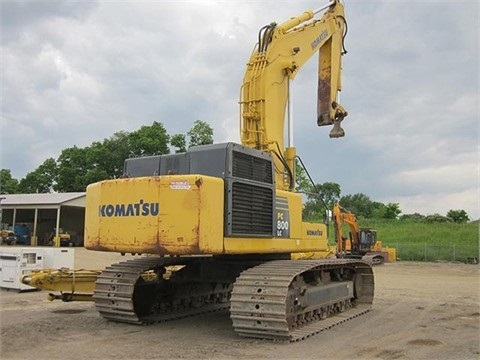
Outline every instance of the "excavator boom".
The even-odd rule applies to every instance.
[[[338,101],[338,93],[341,89],[341,62],[344,51],[344,39],[346,28],[346,21],[343,5],[336,1],[332,1],[316,11],[307,11],[280,24],[272,23],[263,27],[259,32],[258,41],[251,55],[243,81],[240,101],[241,127],[241,140],[244,145],[274,154],[277,188],[291,189],[294,183],[293,175],[295,150],[290,142],[285,149],[284,142],[284,124],[286,108],[289,98],[289,85],[306,62],[313,56],[318,54],[318,93],[317,122],[318,126],[334,125],[329,137],[340,137],[345,135],[339,124],[348,113]],[[320,19],[314,19],[315,15],[323,10],[327,10]]]

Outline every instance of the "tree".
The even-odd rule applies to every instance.
[[[306,193],[311,192],[312,188],[312,183],[305,170],[298,159],[295,159],[295,189],[299,192],[304,192]]]
[[[75,191],[85,191],[87,186],[92,183],[107,179],[120,178],[123,174],[124,161],[133,151],[130,145],[130,133],[123,131],[114,133],[112,137],[105,139],[101,142],[93,142],[90,146],[83,148],[75,147],[64,149],[58,159],[58,164],[57,183],[54,189],[62,192]],[[142,136],[137,136],[137,150],[149,141],[144,141],[142,146]]]
[[[150,126],[143,126],[138,130],[130,134],[128,138],[130,150],[130,154],[134,156],[156,155],[161,154],[169,154],[169,149],[168,145],[170,142],[170,137],[162,124],[156,121]]]
[[[103,145],[104,149],[107,154],[104,161],[104,168],[109,176],[109,178],[118,178],[122,176],[124,167],[124,161],[128,158],[130,154],[129,137],[129,133],[125,131],[121,131],[119,132],[115,132],[113,136],[103,141]]]
[[[303,213],[306,218],[313,218],[317,217],[325,212],[325,210],[329,210],[333,209],[334,204],[340,199],[341,189],[340,185],[336,183],[330,182],[326,182],[322,184],[316,184],[314,188],[313,185],[309,194],[307,195],[308,199],[304,207]]]
[[[18,180],[11,177],[11,170],[7,169],[1,169],[0,172],[0,194],[13,194],[17,193],[18,184]]]
[[[405,214],[401,216],[400,215],[400,220],[403,221],[424,222],[423,221],[425,220],[425,216],[419,213],[415,213],[411,214]]]
[[[356,194],[343,196],[339,202],[342,207],[353,213],[358,217],[371,218],[373,214],[375,209],[375,205],[370,198],[366,195],[362,193],[358,193]]]
[[[398,203],[392,203],[384,204],[380,202],[374,202],[372,203],[373,209],[372,217],[376,219],[387,219],[392,220],[397,219],[401,212],[400,208]]]
[[[383,218],[388,219],[397,219],[399,215],[400,215],[402,211],[401,210],[398,203],[387,203],[385,206],[385,212]]]
[[[112,137],[103,140],[103,142],[95,142],[86,149],[86,153],[87,161],[90,165],[91,174],[87,176],[96,181],[121,177],[123,173],[124,160],[129,157],[130,153],[129,140],[129,133],[124,131],[120,132],[116,132]]]
[[[452,222],[452,220],[450,218],[443,216],[439,214],[432,214],[434,215],[429,215],[424,218],[425,222],[430,223],[443,223]]]
[[[458,223],[465,223],[469,221],[470,220],[468,215],[465,210],[456,210],[450,209],[447,214],[447,218],[450,218],[453,222]]]
[[[183,134],[176,134],[172,136],[171,135],[170,144],[178,149],[175,150],[176,153],[178,153],[186,152],[186,142],[185,135]]]
[[[200,120],[196,120],[193,127],[186,133],[189,137],[189,147],[200,145],[213,144],[213,130],[211,126],[207,123]]]
[[[55,186],[55,190],[62,192],[78,192],[85,191],[88,184],[86,177],[87,171],[91,165],[87,161],[87,150],[84,148],[79,148],[75,146],[63,150],[57,161],[58,167],[57,185]]]
[[[31,172],[26,175],[25,178],[21,179],[18,186],[18,193],[48,193],[52,191],[55,187],[58,170],[56,161],[53,158],[49,158],[42,163],[38,168]]]
[[[338,183],[330,182],[325,182],[325,183],[317,185],[317,189],[320,193],[320,196],[323,201],[323,202],[327,207],[329,210],[333,209],[334,204],[339,201],[341,193],[341,188],[339,184]]]

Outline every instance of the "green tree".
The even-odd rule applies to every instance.
[[[0,172],[0,194],[13,194],[17,193],[18,183],[19,183],[17,179],[12,178],[11,174],[11,170],[7,169],[1,169]]]
[[[74,146],[63,150],[57,161],[58,167],[57,185],[55,186],[55,190],[62,192],[78,192],[85,191],[87,185],[88,185],[86,173],[91,165],[87,160],[87,149]]]
[[[401,210],[398,203],[392,203],[384,204],[380,202],[372,202],[373,211],[372,214],[372,218],[379,219],[388,219],[392,220],[397,219],[401,212]]]
[[[184,134],[176,134],[171,136],[170,143],[173,146],[177,148],[175,151],[177,153],[181,153],[186,152],[186,139]]]
[[[397,219],[400,214],[401,214],[401,210],[399,204],[397,203],[387,203],[385,206],[385,212],[383,218],[388,219]]]
[[[311,187],[311,192],[307,196],[308,199],[304,206],[303,214],[306,219],[312,219],[320,217],[321,215],[325,213],[325,210],[332,210],[335,203],[340,199],[341,189],[340,185],[336,183],[330,182],[326,182],[322,184],[316,184],[315,187]]]
[[[186,133],[189,137],[189,147],[200,145],[213,144],[213,129],[209,124],[205,122],[200,120],[196,120],[193,127]]]
[[[357,194],[342,196],[339,202],[342,207],[355,214],[357,217],[372,218],[375,209],[375,205],[373,201],[366,195],[362,193],[357,193]]]
[[[83,148],[74,147],[63,150],[58,159],[58,174],[57,183],[55,190],[64,192],[79,191],[85,191],[87,186],[92,183],[107,179],[118,178],[123,175],[123,168],[125,159],[131,156],[143,156],[161,154],[168,154],[170,137],[162,124],[158,122],[153,122],[152,126],[143,126],[137,131],[130,133],[123,131],[114,133],[112,137],[105,139],[101,142],[94,142],[90,146]]]
[[[465,210],[454,210],[452,209],[448,211],[447,216],[449,218],[454,222],[457,223],[465,223],[469,221],[470,220],[468,215]]]
[[[26,175],[25,178],[21,179],[18,186],[18,193],[48,193],[52,191],[55,187],[58,170],[56,161],[52,158],[47,158],[38,168],[31,172]]]
[[[138,130],[129,135],[129,140],[130,154],[136,156],[154,155],[163,154],[169,154],[169,149],[170,137],[163,125],[163,124],[155,121],[151,126],[143,126]]]
[[[424,220],[425,222],[430,223],[444,223],[451,222],[453,221],[449,218],[436,213],[436,214],[426,216]]]
[[[118,178],[123,175],[124,161],[128,158],[131,153],[129,142],[129,133],[125,131],[121,131],[119,132],[115,132],[113,136],[103,141],[103,147],[107,154],[104,161],[104,168],[109,176],[109,178]]]
[[[317,190],[319,190],[322,199],[324,204],[326,205],[329,210],[333,209],[334,204],[339,201],[341,193],[341,187],[338,183],[330,182],[325,182],[325,183],[317,185]]]
[[[85,160],[85,164],[84,173],[79,173],[78,176],[83,179],[82,182],[82,186],[88,186],[88,184],[111,178],[115,177],[114,170],[116,169],[111,166],[111,157],[117,153],[117,148],[114,152],[109,152],[105,144],[109,139],[105,139],[103,143],[97,142],[92,143],[89,147],[84,148]]]
[[[377,202],[373,201],[372,203],[372,207],[373,209],[371,217],[374,219],[381,219],[385,218],[386,210],[387,212],[386,205],[380,202]]]
[[[296,185],[295,189],[299,192],[311,192],[312,184],[305,170],[304,169],[301,165],[298,159],[296,159],[295,162],[295,181]]]
[[[401,215],[399,219],[402,221],[409,221],[418,222],[422,222],[425,220],[425,216],[419,213],[414,213],[412,214],[405,214]]]
[[[103,142],[95,142],[86,149],[86,153],[87,161],[90,165],[90,173],[87,177],[94,181],[91,182],[107,179],[118,178],[123,175],[123,170],[124,160],[129,157],[130,152],[129,141],[129,133],[123,131],[115,133],[112,137],[103,140]]]

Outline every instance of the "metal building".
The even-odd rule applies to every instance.
[[[22,194],[4,194],[0,195],[0,221],[1,229],[14,229],[18,237],[17,244],[30,245],[34,246],[41,245],[50,245],[53,237],[58,237],[62,233],[69,233],[72,244],[79,246],[83,244],[84,227],[85,217],[85,200],[86,196],[85,192],[76,192],[74,193]]]

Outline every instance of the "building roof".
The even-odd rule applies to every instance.
[[[73,192],[69,193],[47,193],[25,194],[0,194],[0,206],[3,208],[27,207],[31,208],[38,207],[48,207],[69,206],[85,206],[85,192]]]

